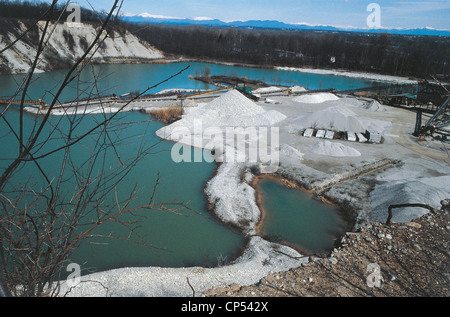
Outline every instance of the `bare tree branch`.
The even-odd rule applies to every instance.
[[[80,79],[80,73],[90,64],[93,56],[108,35],[106,28],[118,6],[122,6],[123,1],[116,0],[99,28],[95,38],[83,54],[66,73],[64,78],[59,84],[46,113],[29,127],[25,126],[27,120],[24,115],[24,100],[33,81],[32,77],[42,53],[56,27],[51,28],[52,12],[58,1],[54,0],[47,13],[47,17],[32,64],[26,78],[19,85],[15,95],[22,93],[17,130],[6,116],[9,106],[3,110],[1,117],[19,150],[12,158],[0,157],[9,163],[0,176],[0,296],[53,296],[58,293],[61,269],[75,249],[84,241],[96,243],[93,239],[99,237],[124,240],[144,246],[150,250],[159,249],[138,232],[140,219],[153,210],[160,210],[183,216],[183,211],[196,212],[181,202],[154,203],[160,180],[159,174],[152,189],[148,193],[150,200],[148,204],[139,207],[133,204],[138,192],[138,183],[125,194],[117,190],[139,161],[151,153],[161,141],[149,146],[141,139],[136,152],[130,157],[120,155],[120,144],[137,136],[120,135],[120,131],[132,123],[115,122],[126,107],[152,89],[183,73],[189,66],[153,85],[123,104],[117,112],[102,117],[88,126],[82,124],[87,117],[86,109],[51,120],[51,113],[60,103],[62,92],[73,82]],[[125,228],[129,234],[122,237],[114,234],[99,234],[95,229],[107,223],[116,223]],[[101,95],[97,84],[100,79],[91,68],[95,79],[82,93],[88,93],[87,104],[97,95]],[[17,182],[16,178],[26,171],[25,166],[33,168],[36,173],[26,181]],[[108,159],[109,154],[114,152],[117,162],[110,166]],[[52,170],[45,166],[51,155],[55,157]],[[78,157],[78,148],[85,151],[82,161]],[[89,146],[84,145],[83,140],[89,141]],[[101,102],[101,108],[109,106]],[[57,143],[51,148],[55,141],[63,143]],[[11,153],[1,153],[6,156]]]

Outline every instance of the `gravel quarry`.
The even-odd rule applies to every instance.
[[[389,4],[344,2],[330,5],[316,1],[269,3],[193,1],[153,3],[125,1],[75,3],[56,1],[0,1],[0,93],[2,152],[0,239],[0,297],[40,297],[143,298],[178,312],[280,311],[287,308],[285,298],[293,298],[296,308],[303,297],[450,297],[450,62],[450,32],[443,17],[450,9],[443,1],[396,1]]]
[[[204,131],[215,127],[219,133],[227,127],[263,127],[276,128],[279,132],[278,156],[279,164],[273,174],[298,184],[305,189],[313,191],[318,188],[316,184],[327,184],[321,187],[320,194],[325,198],[342,207],[348,221],[348,234],[386,221],[388,206],[392,204],[421,203],[440,210],[442,200],[450,198],[450,144],[431,140],[419,142],[413,135],[416,113],[402,109],[389,107],[351,96],[320,93],[316,95],[288,96],[273,94],[255,103],[233,89],[209,102],[199,103],[189,108],[180,120],[159,130],[156,134],[162,138],[204,148],[208,150],[218,149],[223,139],[214,139]],[[265,278],[274,274],[285,274],[306,265],[312,260],[287,246],[270,242],[253,234],[261,215],[255,200],[255,191],[251,186],[256,164],[247,162],[220,162],[216,175],[206,185],[205,192],[216,216],[222,221],[240,228],[244,234],[250,237],[248,246],[240,258],[223,266],[210,268],[125,268],[83,276],[80,284],[72,289],[62,282],[60,294],[67,296],[205,296],[243,294],[238,292],[241,288],[256,285]],[[346,139],[326,139],[314,136],[307,137],[302,134],[308,128],[331,130],[338,132],[360,132],[371,131],[381,135],[381,143],[367,143],[351,141]],[[429,214],[425,208],[403,208],[396,210],[392,220],[396,223],[408,223]],[[232,143],[222,143],[221,151],[239,155],[239,149]],[[196,130],[195,122],[201,122],[202,130]],[[248,140],[249,147],[259,139]],[[276,296],[272,293],[265,294],[255,292],[263,296]],[[226,291],[220,292],[209,291],[218,288]],[[180,131],[184,132],[184,138],[180,138]]]

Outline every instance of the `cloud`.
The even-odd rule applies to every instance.
[[[213,18],[207,17],[194,17],[190,19],[193,19],[191,20],[201,21],[214,20]]]

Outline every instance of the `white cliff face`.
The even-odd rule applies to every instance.
[[[76,23],[65,23],[63,24],[53,24],[49,27],[48,34],[46,38],[47,43],[36,69],[36,72],[42,72],[60,68],[68,67],[84,54],[95,38],[97,33],[97,28],[90,24]],[[139,62],[163,58],[163,54],[153,47],[127,31],[120,33],[116,31],[112,31],[106,39],[92,50],[93,54],[89,55],[95,63],[114,63]],[[44,27],[45,22],[38,22],[39,32],[33,32],[33,41],[23,39],[19,41],[11,48],[0,54],[0,71],[7,73],[26,73],[31,66],[37,50],[37,45],[29,42],[38,43]],[[8,45],[17,38],[10,32],[4,32],[0,37],[0,50]],[[19,23],[19,27],[15,30],[17,35],[23,33],[27,28],[24,23]]]

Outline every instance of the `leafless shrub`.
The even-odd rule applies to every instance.
[[[32,65],[11,100],[22,99],[18,111],[11,111],[11,104],[5,106],[0,113],[2,130],[12,137],[17,146],[17,153],[0,153],[0,160],[8,163],[0,173],[0,296],[58,296],[58,286],[60,274],[69,257],[82,241],[93,236],[95,229],[107,222],[116,222],[129,230],[129,236],[121,238],[153,248],[136,231],[138,224],[137,219],[123,218],[124,215],[136,216],[140,213],[157,209],[177,213],[182,209],[190,209],[182,203],[155,203],[153,199],[159,182],[159,175],[155,182],[154,187],[148,194],[148,203],[142,206],[135,206],[131,204],[136,196],[138,185],[122,195],[114,195],[122,182],[139,160],[150,154],[153,146],[140,146],[137,151],[126,159],[121,157],[116,144],[130,141],[125,137],[120,137],[125,125],[116,123],[119,113],[132,102],[153,88],[182,73],[186,68],[145,90],[130,100],[117,113],[109,114],[105,113],[94,121],[81,111],[76,114],[53,118],[50,113],[58,106],[61,94],[68,85],[78,79],[81,72],[90,64],[92,56],[108,36],[105,29],[119,5],[120,0],[115,0],[108,14],[97,29],[97,36],[86,48],[85,52],[67,72],[43,115],[35,118],[34,125],[30,127],[24,117],[25,101],[37,63],[45,50],[47,35],[51,34],[53,20],[53,11],[58,1],[54,0],[47,13],[46,21]],[[88,139],[90,144],[81,160],[77,158],[77,149]],[[89,92],[78,92],[92,96],[100,95],[95,76]],[[33,166],[37,172],[24,181],[20,171]],[[106,164],[106,152],[116,153],[116,165]],[[45,160],[52,160],[52,171],[42,165]],[[15,116],[16,128],[10,121],[10,116]],[[69,194],[64,188],[74,188]]]
[[[178,120],[183,115],[184,111],[179,107],[175,106],[171,106],[165,108],[151,111],[150,113],[155,119],[163,122],[167,124],[173,123],[174,122]]]

